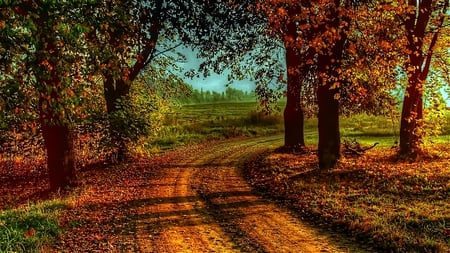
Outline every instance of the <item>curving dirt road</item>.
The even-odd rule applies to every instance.
[[[241,171],[243,162],[250,157],[269,148],[273,148],[281,145],[281,136],[227,141],[192,147],[168,153],[124,172],[114,171],[110,173],[112,184],[96,186],[81,194],[83,201],[66,214],[71,218],[65,223],[72,224],[74,220],[79,222],[77,226],[70,226],[55,248],[60,251],[67,252],[96,251],[107,252],[369,252],[347,239],[333,233],[315,228],[303,221],[286,209],[263,198],[253,191],[243,177]],[[92,212],[96,212],[96,219],[91,218]],[[99,199],[109,199],[102,203]]]

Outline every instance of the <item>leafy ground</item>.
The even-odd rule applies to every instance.
[[[278,199],[287,199],[290,205],[304,217],[336,227],[341,228],[366,241],[373,242],[380,251],[407,252],[450,252],[450,148],[445,145],[436,145],[428,148],[434,150],[435,157],[416,162],[399,162],[394,159],[394,150],[385,147],[372,149],[361,157],[347,157],[342,159],[338,167],[332,170],[321,172],[317,170],[317,158],[314,152],[296,155],[267,152],[249,165],[248,176],[253,185]]]

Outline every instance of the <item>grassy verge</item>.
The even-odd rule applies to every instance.
[[[7,210],[0,211],[0,252],[39,252],[43,251],[43,247],[48,243],[55,239],[60,233],[60,229],[58,223],[58,214],[60,210],[64,209],[66,205],[63,201],[57,200],[51,200],[17,209]]]
[[[433,149],[440,155],[436,158],[414,163],[397,162],[392,159],[394,151],[385,147],[373,149],[360,158],[343,158],[338,167],[330,171],[317,171],[317,158],[315,154],[293,155],[288,154],[268,153],[249,164],[248,178],[252,184],[273,196],[288,199],[291,206],[303,216],[325,224],[344,229],[368,243],[374,244],[381,252],[450,252],[450,147],[434,145]]]

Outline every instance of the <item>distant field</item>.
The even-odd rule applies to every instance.
[[[194,104],[184,105],[174,109],[174,111],[165,117],[165,126],[159,134],[150,141],[154,148],[168,149],[180,145],[215,139],[221,139],[245,136],[260,136],[274,134],[283,132],[283,120],[281,112],[277,112],[267,115],[259,108],[257,102],[232,102],[228,103]]]
[[[181,106],[174,114],[176,118],[183,121],[187,121],[190,123],[202,121],[211,121],[226,119],[230,119],[243,118],[247,117],[250,112],[259,111],[260,109],[257,102],[232,102],[228,103],[201,104],[195,104],[185,105]]]
[[[165,122],[165,126],[158,136],[152,140],[152,144],[163,149],[171,148],[174,146],[203,141],[209,139],[216,139],[229,138],[241,136],[259,136],[279,133],[283,133],[284,128],[283,123],[282,109],[284,108],[284,103],[279,104],[281,111],[266,115],[262,112],[257,102],[231,102],[227,103],[195,104],[183,105],[177,108],[170,114],[166,115]],[[365,145],[371,145],[376,142],[381,146],[390,147],[395,145],[399,140],[399,119],[382,116],[372,116],[362,114],[349,117],[341,117],[340,122],[341,139],[356,140]],[[307,145],[316,145],[318,140],[317,131],[317,118],[305,119],[305,140]],[[450,115],[446,115],[446,119],[448,123],[443,126],[443,135],[427,138],[426,141],[436,143],[450,143]]]

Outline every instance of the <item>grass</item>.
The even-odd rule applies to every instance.
[[[361,241],[373,244],[380,252],[450,252],[450,148],[444,145],[435,145],[434,149],[438,156],[417,162],[398,162],[393,159],[395,150],[385,147],[373,149],[360,158],[351,157],[343,158],[337,168],[329,171],[317,171],[317,158],[315,154],[294,155],[288,154],[269,153],[251,164],[249,174],[250,180],[254,185],[278,198],[288,199],[292,207],[304,216],[320,223],[325,223],[333,227],[343,228],[353,236],[360,237]]]
[[[207,141],[214,139],[220,139],[244,136],[259,136],[282,133],[284,128],[282,112],[276,112],[270,115],[265,115],[258,106],[257,102],[227,102],[210,104],[191,104],[181,106],[166,116],[164,126],[157,136],[153,136],[147,142],[147,149],[155,150],[162,150],[171,149],[177,146]],[[381,147],[392,147],[398,144],[399,138],[399,119],[382,116],[374,116],[363,114],[340,118],[341,139],[356,140],[364,145],[372,145],[377,141]],[[316,145],[318,141],[316,118],[306,118],[304,128],[306,145]],[[447,113],[444,118],[447,123],[443,125],[442,135],[436,136],[432,135],[426,138],[426,143],[450,143],[450,113]],[[286,102],[280,102],[279,107],[284,108]]]
[[[162,149],[170,149],[176,146],[206,141],[214,139],[222,139],[246,136],[258,136],[279,133],[283,132],[283,121],[281,113],[277,112],[270,115],[261,112],[256,102],[234,102],[232,103],[194,104],[185,105],[178,108],[171,114],[166,115],[164,127],[160,133],[149,141],[150,146],[156,146]]]
[[[58,214],[60,210],[64,209],[66,205],[63,201],[57,200],[52,200],[39,203],[20,208],[0,211],[0,252],[41,252],[46,244],[54,240],[61,233],[58,223]]]

